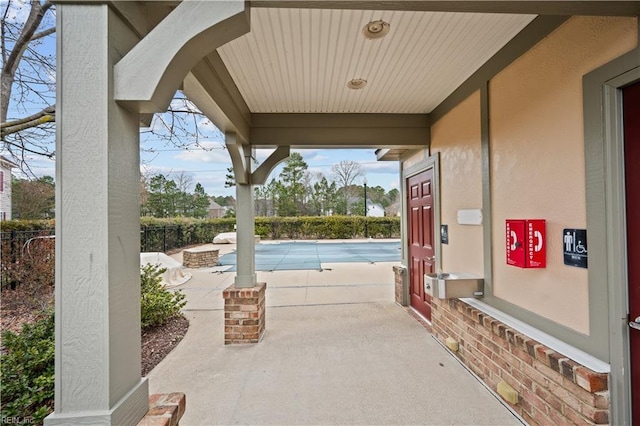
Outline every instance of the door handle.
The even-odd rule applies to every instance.
[[[640,316],[633,321],[630,321],[629,323],[629,327],[638,330],[640,330]]]

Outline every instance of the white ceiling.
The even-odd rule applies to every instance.
[[[429,113],[486,61],[536,17],[531,15],[353,10],[254,8],[251,12],[251,33],[220,47],[218,51],[246,102],[251,112],[318,113]],[[390,33],[382,39],[370,40],[363,38],[362,29],[368,22],[380,19],[390,23]],[[367,87],[359,90],[346,89],[347,81],[359,77],[368,81]]]

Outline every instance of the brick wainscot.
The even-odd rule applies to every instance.
[[[532,425],[565,424],[607,424],[609,420],[609,405],[608,374],[595,372],[565,356],[516,331],[499,321],[458,299],[433,299],[432,306],[433,334],[450,349],[468,367],[507,402],[511,408]]]

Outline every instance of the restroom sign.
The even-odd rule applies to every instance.
[[[563,244],[564,264],[570,266],[584,268],[588,267],[587,233],[586,229],[563,229]]]

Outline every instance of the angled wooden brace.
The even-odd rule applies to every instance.
[[[249,184],[251,175],[250,169],[250,163],[247,162],[245,156],[245,151],[243,146],[239,141],[235,133],[225,133],[225,144],[231,158],[235,176],[236,184]]]
[[[187,74],[200,60],[220,46],[245,34],[250,31],[249,5],[244,0],[212,1],[187,1],[182,2],[126,54],[114,67],[114,96],[116,100],[130,110],[143,113],[165,112],[174,94]]]
[[[254,184],[261,185],[265,183],[268,177],[271,172],[278,164],[290,156],[290,146],[280,146],[269,155],[269,156],[251,175],[251,182]]]

